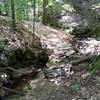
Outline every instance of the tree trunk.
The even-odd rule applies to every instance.
[[[49,12],[47,10],[48,0],[43,0],[43,19],[42,20],[43,24],[46,24],[47,22],[47,14],[48,16],[47,12]]]
[[[26,16],[26,19],[29,20],[29,11],[28,2],[26,2],[26,8],[25,12]]]
[[[37,1],[33,0],[33,35],[35,32],[35,23],[36,11],[36,2]]]
[[[15,20],[16,22],[15,17],[15,11],[14,0],[11,0],[11,6],[12,18],[12,24],[13,32],[16,28],[16,25]]]
[[[0,15],[2,15],[1,4],[0,5]]]
[[[83,57],[77,60],[71,61],[71,62],[73,65],[77,65],[85,62],[88,62],[92,59],[96,57],[96,55],[93,55],[89,56]]]

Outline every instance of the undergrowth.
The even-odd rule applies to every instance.
[[[97,56],[94,58],[93,59],[91,63],[90,62],[89,71],[90,73],[95,75],[96,73],[96,72],[100,71],[100,55],[98,56]]]

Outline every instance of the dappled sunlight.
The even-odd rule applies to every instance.
[[[96,4],[95,4],[91,6],[93,10],[94,9],[98,9],[99,11],[100,7],[100,3]]]
[[[69,4],[66,4],[62,6],[64,10],[71,11],[69,12],[74,12],[77,11],[73,8],[75,7],[73,7]]]
[[[96,41],[98,40],[92,38],[88,38],[88,39],[78,41],[77,47],[79,48],[79,52],[84,55],[90,54],[93,55],[100,55],[100,41]],[[80,44],[81,44],[81,45],[80,46]]]

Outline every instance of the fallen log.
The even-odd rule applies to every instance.
[[[89,56],[85,56],[79,59],[72,61],[71,62],[72,65],[77,65],[84,62],[88,62],[93,58],[97,56],[98,55],[93,55]]]

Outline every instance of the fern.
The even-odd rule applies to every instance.
[[[100,55],[96,57],[92,60],[92,62],[89,67],[89,70],[91,74],[96,74],[97,71],[100,70]]]

